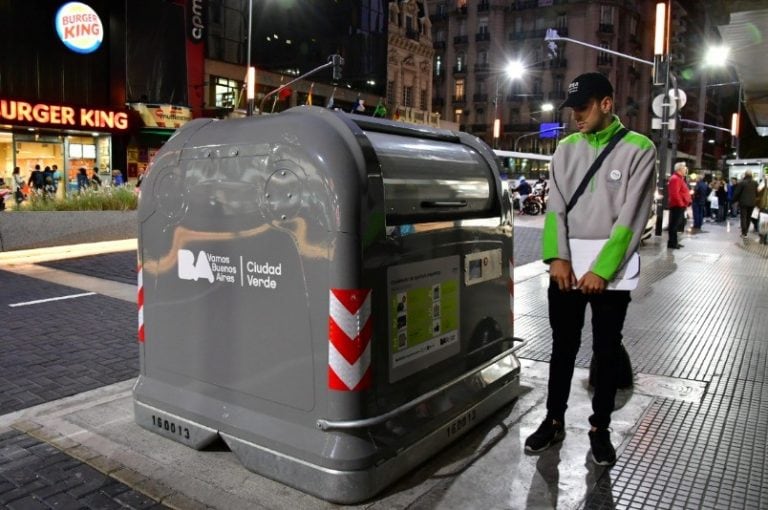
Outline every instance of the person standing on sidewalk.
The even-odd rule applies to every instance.
[[[649,216],[654,190],[655,147],[649,139],[641,134],[626,130],[614,113],[613,87],[607,78],[598,72],[579,75],[569,86],[567,99],[559,108],[571,107],[573,119],[579,131],[561,140],[554,154],[550,169],[550,196],[543,234],[542,259],[550,265],[549,317],[553,341],[548,383],[547,414],[540,427],[524,441],[526,452],[540,452],[565,438],[565,415],[587,304],[591,305],[593,333],[593,360],[597,362],[589,435],[593,462],[600,465],[612,465],[617,459],[611,440],[609,427],[617,388],[616,367],[622,353],[622,331],[630,296],[630,280],[638,278],[639,266],[636,251]],[[613,142],[615,147],[589,177],[588,169]]]
[[[706,214],[709,194],[711,193],[706,178],[702,176],[700,176],[694,187],[694,193],[692,206],[693,216],[693,225],[692,232],[700,231]]]
[[[685,212],[688,206],[691,205],[691,198],[688,186],[685,181],[685,177],[688,169],[685,162],[679,162],[674,165],[674,171],[668,182],[668,206],[669,210],[668,237],[667,249],[679,249],[684,247],[678,241],[678,230],[685,222]]]
[[[746,238],[749,231],[749,227],[752,222],[752,214],[757,198],[757,184],[753,179],[751,171],[746,171],[743,178],[736,187],[734,193],[734,202],[738,203],[740,211],[741,238]]]

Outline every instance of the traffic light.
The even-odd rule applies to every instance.
[[[344,59],[339,54],[335,54],[331,56],[333,67],[333,81],[337,81],[341,80],[341,68],[344,64]]]

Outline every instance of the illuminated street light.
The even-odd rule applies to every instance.
[[[730,54],[730,47],[723,45],[709,46],[704,56],[703,63],[704,67],[728,67],[728,58]],[[737,112],[732,114],[731,126],[732,144],[735,151],[735,155],[738,160],[739,155],[740,133],[741,109],[743,89],[742,84],[739,80],[738,98],[737,103]]]
[[[495,101],[495,110],[493,128],[493,144],[495,149],[499,148],[498,142],[499,142],[501,127],[500,109],[499,102],[499,78],[500,74],[496,74]],[[510,62],[505,66],[504,71],[508,79],[512,80],[522,78],[526,71],[525,65],[520,60]]]
[[[703,62],[704,66],[709,67],[721,67],[726,65],[730,52],[730,48],[727,46],[710,46],[706,51]]]
[[[544,112],[550,112],[554,110],[554,105],[551,103],[545,103],[541,105],[541,111]]]

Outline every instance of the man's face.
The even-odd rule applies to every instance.
[[[578,131],[582,133],[594,133],[607,127],[610,123],[612,119],[610,112],[609,105],[600,103],[610,101],[606,99],[601,100],[595,99],[591,99],[584,105],[572,107],[572,116],[577,125]],[[609,112],[604,112],[605,108]]]

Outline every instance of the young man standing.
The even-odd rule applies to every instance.
[[[678,241],[678,232],[682,229],[681,225],[685,225],[685,212],[687,208],[692,202],[688,186],[685,181],[685,177],[687,173],[688,169],[684,162],[679,162],[674,165],[674,170],[668,181],[667,189],[669,214],[668,229],[668,238],[667,249],[679,249],[684,247]]]
[[[622,329],[632,289],[639,275],[639,262],[636,253],[651,208],[654,189],[655,148],[648,138],[638,133],[626,130],[614,113],[613,87],[606,77],[596,72],[579,75],[569,86],[567,99],[559,108],[570,107],[578,131],[560,141],[550,167],[550,195],[543,235],[543,260],[550,265],[549,317],[553,340],[548,387],[547,414],[541,425],[525,442],[525,450],[538,453],[565,438],[565,413],[587,305],[592,308],[593,360],[596,365],[589,436],[593,461],[600,465],[611,465],[617,460],[609,429],[616,391],[616,368],[622,352]],[[587,171],[615,136],[618,141],[590,179],[585,181]],[[584,192],[574,201],[578,189]]]

